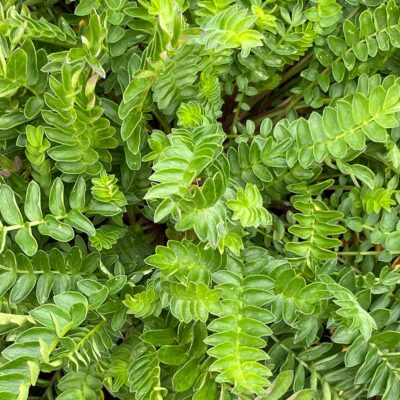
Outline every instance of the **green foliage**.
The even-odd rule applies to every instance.
[[[133,400],[398,400],[400,396],[400,272],[400,128],[400,8],[396,0],[313,0],[309,1],[253,0],[0,0],[0,400]]]
[[[116,226],[110,225],[103,225],[97,229],[95,235],[89,237],[89,242],[92,247],[99,251],[103,249],[110,249],[119,239],[123,237],[126,231],[123,227]]]
[[[45,94],[45,101],[50,110],[44,110],[41,115],[48,126],[44,129],[49,140],[58,144],[51,147],[48,151],[49,156],[55,161],[58,169],[65,174],[84,174],[95,175],[100,172],[102,162],[110,162],[111,156],[108,149],[116,147],[118,142],[114,135],[114,128],[110,126],[110,122],[101,116],[103,112],[102,108],[96,105],[96,98],[93,92],[97,78],[96,74],[89,78],[79,65],[74,67],[64,64],[60,72],[60,81],[52,75],[49,80],[50,92]]]
[[[91,188],[91,192],[95,200],[101,203],[112,204],[116,206],[121,207],[127,204],[124,195],[120,190],[117,184],[117,178],[113,175],[109,175],[103,170],[102,170],[99,178],[93,178],[92,181],[93,186]]]
[[[243,227],[247,227],[252,226],[256,227],[261,226],[265,227],[271,224],[272,220],[271,216],[265,208],[263,208],[261,194],[255,185],[251,184],[247,184],[244,191],[240,187],[238,190],[236,199],[228,200],[227,203],[228,208],[234,211],[232,218],[234,220],[239,220]]]
[[[226,271],[221,271],[213,276],[218,288],[222,291],[221,295],[223,306],[222,312],[218,313],[219,318],[210,322],[208,329],[215,332],[204,341],[213,347],[207,352],[217,359],[211,366],[211,370],[219,372],[217,381],[233,384],[233,393],[239,394],[252,394],[263,395],[265,387],[269,384],[268,377],[273,373],[261,362],[269,358],[263,350],[266,344],[264,337],[273,333],[267,325],[274,319],[273,313],[263,308],[269,301],[269,295],[270,281],[268,277],[253,270],[248,274],[244,274],[246,267],[240,264],[236,266],[234,260],[231,260]]]
[[[41,202],[41,191],[38,184],[34,181],[30,182],[26,189],[26,195],[23,203],[25,218],[21,213],[20,207],[17,203],[15,194],[11,188],[5,184],[0,185],[0,211],[4,221],[7,225],[2,224],[1,228],[3,237],[3,249],[8,239],[16,242],[25,254],[32,256],[37,252],[38,246],[37,241],[32,232],[32,228],[37,229],[41,235],[49,236],[61,242],[68,242],[74,238],[74,228],[89,235],[96,233],[92,223],[82,212],[85,208],[85,194],[86,186],[83,179],[79,178],[72,189],[69,199],[70,207],[67,213],[64,202],[64,184],[59,178],[55,178],[51,187],[47,206],[49,213],[43,214]],[[12,240],[8,235],[8,232],[12,236]]]
[[[48,193],[51,183],[51,168],[50,161],[46,157],[46,152],[50,147],[50,143],[44,136],[44,130],[42,126],[34,127],[29,124],[26,128],[26,148],[25,152],[26,156],[29,161],[32,168],[32,175],[42,188],[44,190]]]
[[[341,243],[339,239],[331,237],[331,235],[337,236],[346,232],[346,229],[336,224],[336,221],[343,217],[342,212],[330,210],[324,202],[319,200],[313,199],[312,196],[318,194],[323,190],[329,188],[333,181],[326,181],[306,188],[303,184],[292,185],[291,190],[299,194],[292,197],[293,206],[301,213],[293,215],[293,219],[299,223],[289,227],[288,231],[303,241],[297,242],[291,242],[286,244],[286,249],[301,257],[309,258],[311,256],[317,259],[336,258],[336,254],[329,249],[341,246]]]

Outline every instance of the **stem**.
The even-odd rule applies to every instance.
[[[53,387],[55,383],[59,381],[61,377],[61,372],[59,369],[57,372],[56,370],[52,377],[44,394],[43,395],[43,399],[45,395],[49,400],[55,399],[54,398],[53,391]]]
[[[16,274],[34,274],[39,275],[44,274],[47,272],[43,270],[33,270],[33,271],[14,269],[15,268],[5,266],[0,264],[0,270],[5,271],[18,273]],[[54,274],[71,274],[67,271],[64,271],[64,272],[56,270],[52,270],[51,273]],[[80,272],[79,275],[85,276],[91,274],[88,274],[84,272]]]
[[[43,218],[43,220],[28,222],[21,224],[12,225],[3,227],[3,230],[7,232],[20,229],[27,225],[30,227],[37,226],[42,224],[46,222],[45,221]],[[55,219],[59,221],[67,217],[68,215],[68,213],[64,215],[54,216],[53,216]],[[88,210],[86,209],[82,209],[81,212],[83,213]]]
[[[227,134],[226,137],[228,139],[233,139],[241,137],[245,137],[249,139],[253,138],[256,136],[254,135],[237,134]]]
[[[359,11],[359,7],[357,7],[353,8],[349,13],[349,14],[346,15],[344,19],[346,19],[344,20],[350,19]]]
[[[169,124],[165,117],[158,109],[159,108],[155,108],[152,112],[160,124],[163,128],[166,134],[170,133],[171,131]]]
[[[262,229],[256,229],[256,232],[264,236],[266,236],[272,239],[273,239],[273,236],[270,234],[261,230]]]
[[[237,104],[233,121],[231,127],[230,132],[231,130],[231,134],[232,133],[237,123],[239,116],[241,108],[241,106],[244,100],[244,94]]]
[[[292,107],[290,102],[287,106],[279,107],[275,108],[268,112],[258,117],[254,121],[256,125],[260,124],[265,118],[272,118],[278,116],[282,114],[286,114],[288,109]],[[298,109],[307,108],[310,106],[304,103],[300,104],[293,108]]]
[[[36,97],[39,97],[39,95],[35,90],[35,89],[31,87],[26,85],[27,86],[23,86]]]
[[[38,220],[40,221],[35,221],[26,223],[22,224],[18,224],[4,227],[3,229],[7,232],[20,229],[24,227],[25,225],[26,224],[30,227],[31,227],[43,224],[46,221],[42,220]],[[58,220],[60,220],[66,217],[67,215],[68,214],[60,216],[55,216],[54,218]]]
[[[255,122],[256,126],[257,126],[261,123],[263,119],[283,116],[292,108],[296,110],[310,107],[310,105],[305,103],[296,104],[301,98],[302,96],[298,97],[300,98],[295,98],[286,105],[280,106],[275,108],[270,111],[263,114],[257,117],[254,122]],[[323,99],[324,102],[328,103],[332,101],[331,97]]]
[[[36,0],[25,0],[24,5],[27,6],[43,5],[47,7],[52,5],[58,2],[57,1],[57,0],[50,1]]]
[[[71,353],[73,354],[77,352],[83,346],[86,341],[100,329],[104,326],[105,322],[106,321],[102,320],[89,331],[77,344],[74,351]]]
[[[344,186],[338,185],[333,185],[328,189],[336,189],[349,190],[349,191],[355,188],[353,187],[355,186],[347,185],[342,185]],[[327,178],[322,178],[325,179]]]
[[[13,170],[14,168],[14,162],[6,157],[5,155],[1,154],[0,155],[0,167],[9,170]]]
[[[362,255],[363,256],[374,255],[378,255],[383,252],[381,251],[344,251],[340,252],[336,252],[337,255],[352,256]],[[400,254],[400,253],[390,253],[394,255],[396,254]]]
[[[313,56],[313,52],[311,51],[299,61],[283,74],[280,83],[280,85],[284,83],[295,75],[302,70],[302,69],[310,60]]]
[[[77,43],[72,43],[64,42],[60,40],[57,40],[52,38],[53,40],[48,39],[44,37],[35,37],[35,40],[39,42],[47,43],[67,49],[69,49],[75,45]]]
[[[394,172],[398,174],[399,173],[398,169],[394,168],[394,166],[390,163],[386,162],[386,161],[382,155],[377,153],[368,153],[368,148],[366,152],[364,155],[368,158],[370,158],[377,161],[381,163]]]

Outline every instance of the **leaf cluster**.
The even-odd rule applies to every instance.
[[[400,6],[397,0],[5,0],[0,2],[0,400],[368,400],[396,400],[400,399],[400,130]]]

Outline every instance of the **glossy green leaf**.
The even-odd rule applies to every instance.
[[[23,218],[20,211],[16,201],[15,195],[11,188],[3,183],[0,188],[0,209],[2,217],[4,218],[5,222],[11,225],[22,224],[23,222]]]
[[[10,292],[10,301],[14,303],[18,303],[25,299],[31,292],[34,288],[36,283],[36,276],[31,273],[27,273],[22,275],[17,279]]]
[[[31,221],[41,221],[43,216],[42,217],[41,202],[41,193],[39,185],[34,181],[29,183],[27,190],[24,205],[24,212],[27,218]]]

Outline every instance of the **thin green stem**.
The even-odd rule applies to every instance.
[[[25,0],[24,3],[25,6],[31,6],[42,5],[46,7],[48,7],[54,5],[59,0],[50,0],[46,1],[42,0]]]
[[[46,221],[42,220],[38,220],[40,221],[36,221],[28,222],[24,224],[19,224],[7,226],[3,228],[5,232],[6,231],[7,232],[20,229],[24,227],[26,224],[30,227],[32,227],[40,225],[44,223]],[[68,214],[60,216],[55,216],[54,218],[58,220],[60,220],[66,217],[67,215]]]
[[[34,88],[31,87],[26,85],[27,86],[23,86],[36,97],[39,97],[39,95]]]
[[[233,131],[238,121],[240,113],[242,102],[243,104],[244,98],[244,94],[237,104],[235,112],[233,121],[230,130],[232,134],[233,132]]]
[[[46,222],[45,221],[44,219],[36,221],[26,222],[22,224],[17,224],[3,227],[3,230],[7,232],[20,229],[27,225],[30,227],[38,226]],[[53,216],[56,220],[60,221],[68,216],[68,213],[64,215],[54,216]],[[81,212],[83,213],[88,210],[86,209],[82,209]]]
[[[253,138],[254,137],[256,136],[254,135],[238,134],[228,134],[227,133],[226,138],[230,139],[241,138],[245,137],[249,139]]]
[[[336,252],[337,255],[348,256],[355,256],[359,255],[364,256],[374,255],[378,255],[382,253],[382,251],[342,251],[340,252]],[[390,253],[394,255],[400,254],[400,253]]]
[[[39,275],[44,274],[48,271],[40,270],[36,270],[30,271],[26,270],[14,269],[15,268],[5,266],[0,264],[0,270],[5,271],[18,273],[16,274],[34,274]],[[64,271],[52,270],[51,273],[54,274],[69,274],[68,271]],[[79,272],[79,275],[90,275],[90,274],[83,272]]]

